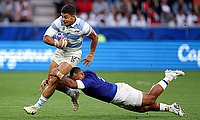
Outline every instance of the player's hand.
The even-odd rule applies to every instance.
[[[87,65],[85,66],[90,66],[90,65],[92,62],[94,58],[94,55],[89,55],[91,54],[87,55],[83,60],[80,61],[84,63],[83,64]]]
[[[60,39],[59,41],[55,41],[54,44],[56,47],[62,49],[67,47],[68,42],[68,38],[63,38],[65,39]]]
[[[45,87],[48,83],[48,79],[44,79],[41,84],[39,91],[42,92],[44,91]]]

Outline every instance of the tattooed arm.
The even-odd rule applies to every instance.
[[[52,70],[50,74],[51,75],[50,79],[55,79],[55,77],[57,77],[67,86],[71,88],[75,88],[74,89],[78,88],[78,86],[76,80],[74,80],[70,78],[66,75],[62,74],[58,69],[59,68],[56,68],[52,69]]]

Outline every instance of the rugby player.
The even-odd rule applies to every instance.
[[[82,90],[82,92],[89,96],[105,102],[111,103],[125,109],[132,111],[138,112],[157,111],[161,111],[170,112],[175,114],[181,116],[181,117],[185,115],[185,113],[178,103],[174,102],[174,103],[170,105],[155,101],[164,90],[165,90],[169,83],[175,79],[179,76],[184,76],[185,74],[183,71],[179,70],[166,70],[165,73],[165,77],[156,84],[152,86],[152,87],[149,92],[150,93],[146,93],[134,88],[129,85],[125,83],[116,83],[114,84],[106,81],[102,78],[96,75],[96,73],[92,71],[88,70],[84,71],[77,67],[73,67],[70,72],[70,76],[67,76],[63,74],[60,70],[56,68],[52,70],[50,79],[55,79],[59,78],[63,81],[65,85],[71,88],[80,89]]]
[[[59,78],[55,79],[50,79],[50,72],[53,68],[57,68],[60,71],[65,75],[69,73],[70,70],[78,64],[81,58],[82,52],[81,47],[82,49],[82,45],[83,39],[86,35],[89,39],[91,39],[90,49],[90,53],[82,60],[83,64],[86,64],[86,66],[90,66],[91,62],[93,61],[96,48],[98,41],[98,37],[96,33],[92,27],[87,23],[81,19],[76,16],[76,10],[74,6],[69,4],[66,4],[61,10],[61,16],[54,20],[50,26],[49,26],[44,35],[43,39],[44,43],[48,44],[48,45],[57,47],[57,48],[50,64],[49,70],[48,73],[48,78],[47,80],[43,80],[40,91],[42,92],[41,96],[36,104],[26,107],[24,107],[24,110],[29,114],[35,114],[37,110],[41,108],[42,104],[48,100],[53,94],[55,90],[58,90],[70,96],[73,104],[73,108],[76,112],[79,106],[78,99],[79,95],[79,91],[71,89],[64,84]],[[59,40],[58,41],[53,39],[54,36],[60,32],[63,33],[64,37]],[[48,87],[44,87],[47,83]]]

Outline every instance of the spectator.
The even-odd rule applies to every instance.
[[[178,10],[178,14],[176,14],[177,24],[178,27],[184,27],[186,23],[186,16],[183,12],[182,8],[180,7]]]
[[[120,14],[120,18],[118,22],[118,26],[121,27],[126,27],[130,26],[130,14],[128,13],[123,12]]]
[[[20,22],[31,22],[31,18],[29,17],[31,16],[30,13],[31,15],[30,11],[29,11],[27,6],[22,6],[21,10],[20,14],[21,12],[20,17]]]
[[[92,12],[93,8],[93,4],[92,0],[78,0],[76,1],[77,13],[80,14],[84,12]]]
[[[120,1],[121,0],[106,0],[108,3],[109,9],[110,7],[110,11],[117,6]]]
[[[169,6],[167,5],[161,5],[161,11],[162,9],[160,16],[160,21],[162,25],[166,25],[170,20],[171,22],[172,16],[171,11]]]
[[[111,13],[109,13],[107,18],[106,19],[106,25],[110,27],[114,27],[118,26],[118,23],[120,18],[119,17],[119,13],[116,7],[114,7],[111,11]]]
[[[148,13],[148,17],[150,20],[150,24],[153,25],[158,25],[160,23],[159,19],[160,21],[160,16],[158,14],[154,6],[153,6],[149,9]]]
[[[177,19],[175,14],[172,18],[173,19],[168,22],[168,27],[177,27]]]
[[[56,11],[56,18],[60,16],[61,10],[63,6],[67,4],[71,4],[75,6],[75,0],[53,0],[53,3],[55,7]]]
[[[118,26],[123,27],[121,26],[125,27],[123,26],[129,26],[130,20],[130,16],[132,12],[132,8],[131,3],[129,0],[121,0],[121,2],[119,3],[117,7],[119,12],[120,12],[120,20],[118,22]]]
[[[121,2],[117,5],[118,11],[119,11],[123,13],[131,14],[132,13],[132,9],[131,2],[128,0],[121,0]]]
[[[100,12],[105,11],[107,14],[109,12],[108,3],[107,1],[103,0],[95,0],[93,3],[93,9],[94,7],[93,11],[97,16]]]
[[[150,0],[144,0],[141,4],[141,10],[144,15],[146,20],[147,20],[149,11],[151,11],[150,6],[151,6],[150,3],[151,5]]]
[[[188,6],[184,1],[185,0],[177,0],[172,6],[173,13],[176,15],[176,13],[177,15],[180,7],[181,7],[184,14],[187,15],[188,15],[189,11]]]
[[[17,0],[17,2],[16,0],[14,4],[15,4],[14,8],[15,6],[15,10],[16,14],[15,17],[15,21],[19,22],[22,21],[20,22],[25,22],[32,21],[32,6],[29,0]]]
[[[131,21],[130,22],[131,26],[136,27],[146,27],[147,25],[147,23],[143,14],[142,14],[140,9],[138,9],[135,15],[134,13],[131,17]]]
[[[200,0],[193,0],[193,6],[194,10],[198,16],[199,14],[200,16]]]
[[[62,7],[66,4],[63,2],[65,0],[53,0],[53,3],[56,9],[56,18],[60,16],[61,11]]]
[[[14,5],[12,0],[5,0],[1,2],[1,6],[0,10],[1,8],[2,21],[6,22],[4,23],[13,22],[14,20],[14,13],[15,15],[14,9]]]
[[[198,20],[198,16],[196,15],[194,10],[191,10],[191,11],[188,15],[186,19],[187,23],[188,28],[189,27],[191,27],[195,26],[196,23],[197,25]]]
[[[131,0],[132,5],[131,3],[132,7],[132,14],[137,14],[137,11],[138,9],[141,10],[141,3],[137,0]]]
[[[103,27],[101,26],[106,26],[107,13],[105,11],[102,11],[96,16],[97,26]]]
[[[98,25],[96,19],[96,15],[92,12],[84,12],[78,16],[85,21],[93,27],[97,26]]]

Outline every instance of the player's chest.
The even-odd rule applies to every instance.
[[[83,34],[81,30],[79,29],[74,28],[70,27],[63,26],[61,30],[61,32],[65,33],[66,34],[80,35],[82,35]]]

